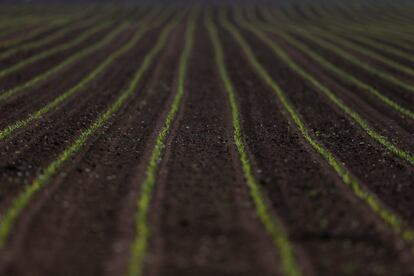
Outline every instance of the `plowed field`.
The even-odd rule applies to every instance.
[[[0,275],[64,275],[68,276],[99,275],[157,276],[212,275],[312,275],[414,275],[414,5],[406,1],[361,1],[299,1],[258,4],[216,4],[58,5],[0,5]]]

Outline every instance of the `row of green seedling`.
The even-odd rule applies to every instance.
[[[88,139],[94,135],[106,124],[113,118],[118,111],[125,106],[127,102],[137,91],[138,85],[141,81],[145,72],[146,72],[155,58],[166,44],[168,35],[172,31],[173,25],[168,23],[155,46],[149,52],[130,81],[126,89],[122,91],[116,99],[110,104],[106,110],[102,112],[92,124],[81,132],[81,134],[66,148],[43,170],[41,174],[37,177],[12,201],[10,205],[5,211],[0,222],[0,247],[4,248],[14,225],[16,220],[36,193],[40,191],[44,186],[48,184],[65,163],[82,150]]]
[[[160,25],[165,16],[156,21],[148,27],[148,21],[154,16],[157,11],[155,11],[139,22],[140,28],[128,42],[111,54],[79,82],[72,87],[65,91],[60,95],[41,108],[29,114],[24,118],[14,122],[0,131],[0,141],[8,137],[16,131],[25,127],[31,123],[41,118],[46,114],[55,109],[69,98],[80,92],[89,84],[96,79],[111,67],[114,62],[120,57],[130,51],[138,42],[141,38],[149,29],[154,28]],[[130,28],[129,24],[125,25],[122,25],[111,33],[101,42],[82,54],[82,56],[74,61],[75,62],[85,56],[102,49],[114,41],[119,34],[123,32],[128,28]]]
[[[233,36],[244,52],[250,64],[254,70],[267,84],[273,90],[289,116],[306,142],[323,158],[342,180],[344,184],[348,186],[358,198],[364,202],[383,222],[403,240],[413,246],[414,244],[414,232],[407,223],[402,220],[399,216],[389,209],[373,194],[356,179],[352,174],[335,155],[320,143],[311,133],[307,127],[301,116],[290,101],[286,93],[273,79],[266,70],[255,57],[253,51],[247,42],[242,36],[235,26],[228,22],[227,19],[222,18],[221,21],[223,25]],[[283,50],[267,37],[265,33],[249,24],[238,20],[238,23],[245,29],[255,35],[269,47],[291,70],[295,72],[311,84],[325,95],[346,114],[353,120],[359,124],[369,135],[379,142],[384,145],[383,137],[379,136],[373,129],[369,127],[365,121],[337,98],[332,92],[321,84],[293,61]],[[410,163],[413,164],[414,158],[409,154]],[[389,148],[388,140],[386,140],[387,148]],[[392,153],[399,155],[393,149]]]
[[[248,156],[247,149],[244,142],[240,118],[240,114],[236,98],[236,91],[226,68],[223,48],[221,44],[217,29],[210,16],[207,17],[206,26],[209,32],[212,43],[215,50],[215,59],[219,74],[223,83],[231,109],[233,128],[233,137],[239,156],[240,161],[242,165],[242,169],[249,189],[250,195],[254,204],[256,213],[261,222],[273,240],[280,253],[281,266],[284,273],[289,276],[298,276],[303,274],[297,263],[294,247],[287,234],[279,223],[279,219],[272,214],[265,198],[265,195],[257,181],[253,173],[253,169]]]

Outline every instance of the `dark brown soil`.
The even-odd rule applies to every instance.
[[[90,54],[81,60],[55,74],[46,82],[40,83],[39,85],[23,90],[5,101],[0,103],[0,115],[3,119],[0,125],[1,128],[3,128],[12,122],[25,117],[32,112],[39,109],[44,106],[44,103],[52,100],[65,92],[74,86],[80,81],[105,59],[109,54],[115,51],[130,39],[136,29],[131,28],[117,36],[112,43]],[[37,72],[35,71],[31,77],[31,78],[36,76]]]
[[[68,49],[58,53],[51,56],[46,59],[42,59],[32,64],[26,66],[22,69],[18,71],[8,74],[7,77],[0,79],[0,83],[3,92],[14,87],[18,84],[24,83],[30,80],[35,76],[39,75],[44,72],[63,61],[70,56],[78,52],[84,48],[101,39],[111,30],[116,26],[114,24],[94,33],[83,41],[77,45]],[[13,65],[14,63],[9,64],[4,64],[5,68]]]
[[[11,41],[17,39],[19,39],[29,32],[34,31],[39,27],[30,25],[28,26],[16,28],[12,27],[2,27],[0,31],[1,33],[1,38],[0,36],[1,41]],[[2,51],[8,48],[12,48],[13,46],[11,47],[4,47],[3,46]]]
[[[391,205],[400,205],[399,209],[402,214],[410,215],[409,206],[402,206],[405,204],[411,204],[410,200],[403,200],[408,195],[404,188],[409,189],[411,182],[413,171],[412,167],[406,163],[394,157],[381,146],[371,139],[360,127],[353,123],[340,111],[321,93],[316,90],[305,82],[296,74],[280,61],[275,56],[268,48],[256,40],[252,35],[248,35],[249,41],[257,48],[258,58],[266,67],[274,78],[282,87],[286,91],[295,91],[295,93],[288,93],[289,98],[303,117],[308,126],[318,137],[321,142],[338,156],[355,175],[370,186],[377,187],[375,190],[379,196],[381,194],[390,201]],[[401,197],[401,200],[393,201],[399,193]],[[398,185],[389,185],[389,183],[394,183],[395,180]],[[275,71],[280,67],[280,71]]]
[[[12,39],[18,39],[19,41],[18,43],[14,43],[6,47],[0,46],[1,51],[8,50],[14,47],[18,47],[27,43],[33,42],[46,37],[49,35],[53,34],[58,31],[63,27],[67,27],[74,23],[70,22],[59,27],[53,27],[47,28],[42,32],[35,36],[30,38],[24,39],[26,34],[30,33],[32,31],[37,31],[47,26],[48,22],[44,22],[38,23],[32,25],[28,25],[23,28],[19,28],[12,34],[6,38],[0,37],[5,40]],[[101,11],[98,7],[92,12],[88,12],[85,16],[77,17],[79,22],[80,21],[88,19],[92,16],[96,16]],[[17,26],[15,25],[9,28],[14,28]],[[59,20],[56,17],[55,20]],[[80,16],[78,15],[72,15],[75,16]],[[132,11],[127,11],[130,12]],[[55,19],[50,19],[53,20]]]
[[[134,95],[95,133],[89,137],[78,153],[65,162],[19,214],[4,245],[0,250],[0,276],[42,276],[125,275],[131,258],[131,244],[135,238],[137,204],[149,159],[177,91],[178,69],[189,19],[186,15],[173,30],[166,45],[146,71]],[[280,250],[260,220],[246,181],[235,142],[232,115],[228,95],[215,61],[215,51],[201,19],[197,25],[185,85],[185,91],[157,167],[155,187],[152,193],[148,220],[150,235],[141,274],[155,276],[220,275],[285,275]],[[275,93],[249,63],[240,46],[224,28],[218,27],[225,58],[224,62],[235,90],[243,138],[254,176],[262,191],[269,212],[286,234],[294,249],[294,257],[303,276],[385,275],[414,275],[412,246],[389,228],[343,181],[303,137]],[[414,228],[413,167],[386,150],[319,91],[293,71],[253,34],[240,29],[258,60],[281,87],[309,130],[310,135],[334,155],[358,181],[410,226]],[[118,98],[159,38],[163,26],[148,31],[134,48],[114,62],[108,70],[52,111],[0,141],[0,217],[6,212],[15,198]],[[370,95],[336,77],[278,36],[271,37],[305,70],[327,87],[378,131],[409,152],[414,153],[414,121],[402,116]],[[135,24],[102,49],[93,53],[44,82],[0,103],[0,130],[41,108],[76,84],[112,53],[127,43],[139,24]],[[117,21],[78,46],[36,63],[0,80],[0,91],[17,86],[50,68],[100,39],[119,24],[145,16],[151,8],[123,8],[102,14],[107,19]],[[365,72],[334,54],[301,37],[296,37],[344,70],[373,86],[403,106],[410,108],[414,100],[413,95]],[[313,3],[277,6],[297,24],[311,24],[321,16]],[[84,30],[78,29],[59,40],[29,52],[18,54],[0,64],[0,70],[56,45],[70,41]],[[367,18],[356,19],[345,6],[338,9],[346,20],[362,24]],[[366,7],[371,18],[377,10]],[[31,40],[46,38],[54,31]],[[395,57],[400,64],[411,65]],[[250,6],[258,14],[257,6]]]
[[[375,96],[364,90],[343,79],[334,73],[315,62],[303,53],[294,48],[278,37],[274,37],[275,41],[284,48],[287,53],[303,68],[320,82],[331,90],[337,96],[353,109],[361,115],[381,134],[394,140],[402,148],[410,150],[414,150],[414,145],[411,137],[414,132],[414,121],[388,106]],[[360,81],[367,84],[367,80],[361,78]],[[378,90],[381,94],[384,89]]]
[[[275,210],[286,224],[293,240],[302,245],[308,253],[307,257],[317,275],[346,275],[348,269],[357,275],[368,275],[379,269],[391,273],[395,267],[391,256],[398,256],[390,247],[393,246],[389,235],[377,221],[368,219],[371,216],[364,207],[332,172],[321,158],[300,138],[298,133],[288,120],[274,92],[263,84],[260,79],[250,70],[242,54],[235,50],[238,47],[223,34],[224,42],[227,46],[229,58],[225,61],[237,85],[246,135],[246,141],[258,168],[256,175],[268,193]],[[311,111],[312,120],[319,121],[328,117],[312,112],[315,108],[327,107],[322,98],[283,64],[275,59],[273,54],[262,45],[252,36],[245,33],[255,52],[271,74],[286,91],[295,91],[287,94],[295,105],[306,104],[306,110]],[[325,128],[329,134],[330,127],[327,122],[318,128],[321,133]],[[362,259],[347,262],[348,257],[356,254]],[[331,109],[331,118],[338,112]],[[335,124],[345,121],[339,117]],[[326,254],[335,258],[323,258]],[[376,236],[376,240],[368,239]],[[340,267],[334,265],[341,262]],[[394,261],[400,262],[398,257]]]
[[[199,28],[196,33],[193,56],[190,62],[186,96],[168,143],[166,155],[161,165],[157,192],[155,196],[153,217],[156,233],[150,266],[148,275],[252,275],[256,273],[260,275],[275,275],[279,273],[273,263],[278,259],[270,238],[263,234],[261,224],[255,217],[249,198],[247,187],[243,180],[232,139],[232,129],[228,104],[225,92],[220,85],[214,63],[209,62],[214,53],[209,43],[207,30]]]
[[[101,275],[104,268],[104,261],[110,254],[112,245],[111,241],[116,226],[117,210],[122,207],[122,200],[128,192],[128,187],[123,184],[135,166],[135,162],[145,146],[145,131],[151,131],[152,122],[161,108],[163,90],[168,95],[165,85],[168,85],[168,80],[162,81],[166,72],[173,72],[173,61],[177,57],[170,52],[155,64],[164,67],[162,71],[144,80],[137,91],[137,96],[120,113],[116,123],[107,125],[105,129],[111,126],[110,131],[100,132],[99,139],[92,140],[83,153],[66,165],[62,172],[34,201],[29,210],[18,222],[11,238],[10,247],[3,256],[2,273],[9,275],[21,275],[28,271],[33,275],[61,275],[62,271],[67,275]],[[87,90],[88,96],[80,95],[70,100],[60,111],[49,116],[37,127],[32,130],[26,130],[23,136],[31,140],[19,141],[27,144],[27,150],[17,154],[12,162],[16,165],[7,178],[11,178],[23,169],[30,180],[37,171],[26,167],[27,162],[34,164],[30,159],[43,154],[43,163],[38,166],[44,166],[56,157],[52,153],[61,151],[78,136],[80,131],[91,123],[124,88],[141,62],[144,55],[154,44],[160,30],[154,30],[131,52],[117,62],[110,71]],[[12,195],[23,187],[9,186],[8,194]],[[28,228],[31,235],[40,237],[33,239],[26,239]],[[43,150],[33,156],[36,148]],[[31,131],[39,131],[40,127],[40,133],[30,134]],[[64,136],[70,138],[62,142]],[[37,258],[27,258],[28,254]],[[65,113],[65,120],[60,119]],[[92,206],[103,206],[96,209]],[[70,121],[71,127],[67,128]]]
[[[365,63],[370,65],[375,68],[379,70],[389,74],[405,82],[412,83],[412,75],[406,73],[383,62],[369,56],[357,50],[351,48],[347,46],[342,45],[339,43],[335,43],[336,40],[328,39],[328,41],[332,42],[341,48],[345,50],[357,58]],[[380,55],[392,61],[396,62],[409,68],[413,66],[413,63],[411,63],[407,60],[403,59],[393,56],[388,56],[387,54],[381,53]],[[368,50],[375,54],[379,50],[374,50],[368,48]],[[351,43],[353,39],[349,39]]]
[[[331,52],[302,37],[296,37],[306,44],[317,50],[319,53],[323,53],[324,57],[334,64],[338,66],[343,70],[351,74],[357,75],[359,79],[363,79],[366,83],[380,91],[385,95],[390,98],[396,101],[404,107],[410,107],[414,101],[414,94],[390,83],[382,79],[371,74],[350,62],[343,59]],[[367,60],[363,58],[362,61]]]
[[[40,47],[39,47],[25,51],[20,51],[15,54],[11,56],[1,60],[0,65],[0,69],[4,69],[22,60],[36,55],[59,45],[62,45],[69,42],[75,38],[82,34],[89,29],[92,25],[85,27],[81,27],[71,31],[68,31],[64,36],[46,44]]]
[[[412,67],[414,66],[414,62],[409,60],[394,53],[387,51],[382,50],[378,47],[374,47],[364,42],[360,42],[359,40],[352,39],[352,37],[346,36],[342,36],[342,38],[348,39],[357,45],[368,49],[374,53],[392,60],[398,63],[407,67]],[[388,45],[383,41],[376,41],[379,47],[382,44],[386,46]],[[394,48],[402,52],[406,52],[399,47],[394,45],[391,46]]]
[[[414,54],[414,49],[411,49],[401,45],[400,44],[399,46],[395,40],[405,41],[404,40],[403,38],[399,39],[395,38],[391,40],[381,39],[376,37],[372,37],[373,42],[374,41],[377,41],[377,43],[383,43],[383,44],[391,46],[403,52],[405,52],[412,55]],[[406,40],[405,42],[407,42]]]
[[[0,177],[3,184],[2,189],[7,190],[7,194],[14,194],[13,191],[18,192],[22,185],[16,185],[15,180],[19,178],[24,177],[29,180],[39,173],[38,169],[49,163],[78,136],[81,131],[90,125],[99,114],[121,93],[121,89],[125,87],[137,68],[137,66],[143,58],[148,49],[154,44],[160,30],[153,30],[145,36],[143,41],[135,48],[133,52],[117,61],[115,65],[95,82],[86,87],[84,91],[71,98],[65,105],[29,128],[25,128],[23,133],[17,135],[18,139],[10,138],[2,143],[1,147],[0,166],[7,170]],[[2,198],[0,195],[0,207],[2,204]],[[40,155],[44,157],[39,159]],[[34,160],[39,160],[38,163]]]

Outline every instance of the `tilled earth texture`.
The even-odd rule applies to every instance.
[[[11,276],[188,276],[269,276],[414,275],[414,4],[410,1],[297,1],[196,2],[68,4],[0,4],[0,275]]]

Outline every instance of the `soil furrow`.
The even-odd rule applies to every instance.
[[[393,155],[377,143],[360,128],[353,123],[324,96],[300,77],[275,56],[273,52],[254,37],[248,33],[243,33],[257,54],[257,58],[265,67],[278,84],[286,91],[296,91],[286,95],[301,115],[315,137],[342,162],[353,173],[388,205],[395,210],[408,222],[412,221],[411,202],[409,198],[410,183],[413,176],[413,167]]]
[[[213,53],[206,30],[200,26],[196,31],[195,44],[187,78],[186,97],[174,130],[167,143],[167,150],[159,172],[152,219],[155,223],[156,235],[148,270],[150,275],[228,275],[237,274],[245,275],[256,273],[263,275],[278,275],[277,266],[273,264],[277,258],[277,250],[270,239],[264,233],[264,229],[255,216],[243,177],[232,140],[232,129],[227,99],[215,73],[216,69],[210,59]]]
[[[394,36],[393,42],[378,38],[378,34],[369,34],[370,38],[360,37],[364,35],[364,28],[358,30],[356,26],[352,29],[344,29],[340,26],[328,27],[324,24],[312,23],[316,25],[310,27],[309,34],[314,33],[315,35],[322,34],[322,36],[326,36],[334,45],[341,45],[341,41],[351,45],[355,50],[348,49],[347,52],[366,62],[369,61],[373,66],[395,74],[396,76],[400,77],[403,71],[393,68],[393,66],[405,66],[404,70],[410,70],[413,64],[413,59],[408,51],[405,52],[401,47],[391,43],[397,43]],[[264,22],[271,23],[275,20],[270,16],[267,16]],[[387,62],[383,63],[377,59],[388,59],[390,63],[395,63],[392,65],[386,65]],[[301,31],[306,31],[309,26],[305,25],[300,27]],[[412,80],[412,74],[405,78],[409,81]],[[372,54],[377,56],[378,58],[368,56]],[[359,37],[352,37],[353,34]],[[334,40],[338,37],[338,41]]]
[[[64,44],[69,42],[81,34],[84,33],[94,25],[98,24],[107,20],[112,20],[110,14],[103,15],[101,14],[85,17],[78,20],[74,20],[56,32],[29,43],[26,42],[18,47],[14,47],[6,51],[2,51],[0,55],[1,62],[0,63],[1,69],[3,69],[25,59],[47,50],[51,49],[55,46]],[[138,18],[141,16],[134,13],[134,19]]]
[[[81,80],[73,86],[67,90],[65,90],[52,100],[45,105],[38,109],[33,110],[26,116],[14,121],[6,127],[0,130],[0,140],[3,140],[19,129],[22,129],[31,123],[40,119],[46,114],[56,109],[68,99],[81,92],[88,85],[89,85],[110,69],[114,62],[121,57],[130,52],[150,29],[160,26],[165,19],[163,16],[162,21],[158,20],[150,26],[141,26],[141,24],[146,25],[148,18],[144,18],[135,28],[136,29],[133,35],[125,42],[121,39],[116,37],[118,33],[114,36],[109,37],[101,48],[105,48],[106,44],[109,44],[114,41],[121,44],[118,48],[106,55],[102,62],[98,63],[92,70],[87,72]],[[97,48],[99,54],[99,47],[98,49]]]
[[[323,39],[342,49],[346,51],[360,61],[373,67],[377,70],[379,70],[391,75],[413,86],[414,71],[412,69],[412,64],[407,66],[402,64],[398,63],[395,57],[391,59],[387,60],[386,55],[382,54],[377,58],[370,55],[376,53],[371,50],[367,50],[368,53],[364,52],[366,47],[362,47],[355,43],[349,40],[342,38],[339,36],[328,36],[322,35]]]
[[[345,71],[350,74],[355,75],[364,80],[369,85],[374,87],[388,97],[400,103],[401,105],[409,107],[414,103],[414,94],[411,92],[390,82],[372,74],[357,66],[352,63],[347,61],[328,50],[317,45],[313,42],[308,39],[298,35],[293,35],[303,43],[314,49],[324,56],[328,60],[334,64],[340,67]]]
[[[282,40],[282,38],[276,36],[272,36],[273,40],[287,52],[302,67],[314,76],[317,76],[319,81],[334,92],[348,105],[354,110],[360,114],[382,135],[386,137],[390,137],[400,148],[407,148],[414,153],[414,146],[411,135],[414,133],[414,118],[409,118],[400,113],[382,102],[376,97],[372,95],[364,89],[345,80],[338,75],[319,64],[315,62],[307,56]],[[362,79],[359,80],[365,85],[367,83]],[[380,93],[383,91],[377,91]]]
[[[137,95],[128,104],[96,138],[91,140],[77,157],[63,167],[59,176],[34,199],[26,212],[17,223],[16,230],[11,237],[10,247],[7,251],[12,257],[6,255],[2,268],[7,275],[68,275],[102,275],[106,268],[106,262],[121,249],[115,242],[117,222],[125,199],[135,183],[130,180],[142,156],[149,138],[154,129],[154,124],[170,93],[172,80],[177,59],[176,52],[178,45],[176,39],[170,41],[169,46],[160,57],[137,90]],[[144,56],[135,51],[118,64],[123,67],[131,57]],[[147,38],[143,49],[148,50],[154,38]],[[139,60],[132,59],[131,65],[136,69]],[[26,258],[35,254],[36,258]],[[112,275],[121,275],[118,271]],[[52,251],[53,258],[49,258]]]
[[[356,97],[362,96],[365,100],[367,99],[386,111],[399,121],[404,121],[400,126],[409,132],[414,121],[414,112],[409,108],[401,106],[398,102],[390,98],[389,98],[380,91],[369,85],[355,75],[349,74],[340,67],[337,66],[325,59],[324,56],[315,51],[285,32],[276,30],[267,25],[261,25],[256,28],[263,28],[275,39],[276,37],[276,43],[284,47],[284,49],[290,56],[298,58],[299,53],[295,53],[295,50],[302,52],[302,57],[299,59],[305,59],[308,64],[316,68],[320,67],[323,73],[317,74],[321,79],[325,79],[330,75],[335,81],[335,86],[339,82],[347,86],[349,91],[347,94]],[[255,20],[256,26],[258,22]]]
[[[227,48],[228,58],[226,62],[235,85],[241,107],[243,128],[246,135],[246,142],[257,167],[255,175],[267,193],[275,210],[286,224],[292,240],[302,247],[310,261],[316,275],[346,275],[350,271],[356,275],[369,275],[380,269],[392,274],[410,270],[410,263],[400,255],[406,255],[407,251],[396,248],[396,237],[380,222],[374,218],[369,210],[345,187],[341,181],[327,165],[299,135],[291,123],[286,120],[287,115],[274,93],[267,87],[255,73],[250,70],[246,61],[237,44],[229,37],[228,33],[223,33],[222,38]],[[309,93],[310,88],[289,72],[283,63],[274,59],[268,51],[254,43],[254,38],[244,33],[249,42],[253,42],[255,52],[262,62],[266,59],[266,67],[286,91],[290,91],[298,97],[303,97],[303,93]],[[299,100],[310,109],[315,110],[308,98]],[[322,258],[327,255],[336,258]],[[395,270],[396,265],[402,271]],[[370,240],[366,237],[376,237]]]
[[[344,35],[343,33],[337,35],[350,41],[354,44],[359,45],[357,46],[363,47],[372,52],[378,55],[383,56],[396,62],[407,67],[414,67],[414,56],[408,59],[409,55],[403,52],[404,51],[399,51],[398,47],[394,47],[390,48],[384,42],[380,41],[374,42],[375,38],[380,39],[374,36],[373,39],[366,38],[359,35],[358,34],[356,39],[349,34]],[[372,45],[375,43],[379,45],[376,46]],[[398,53],[401,52],[402,56]]]
[[[25,183],[29,183],[39,174],[41,169],[51,162],[60,152],[74,141],[85,128],[89,126],[108,105],[116,99],[129,81],[149,50],[155,42],[159,34],[159,28],[152,31],[145,36],[143,43],[138,45],[129,55],[121,58],[111,67],[113,68],[89,86],[86,91],[86,96],[81,93],[72,98],[60,109],[47,115],[43,120],[27,129],[15,139],[8,140],[1,146],[0,167],[5,171],[0,177],[2,185],[0,196],[0,210],[2,211],[23,187]],[[16,186],[16,182],[23,184]]]
[[[388,137],[382,135],[370,125],[368,121],[348,105],[330,89],[322,84],[317,78],[301,67],[282,48],[274,42],[262,31],[250,25],[241,19],[237,18],[236,21],[245,29],[252,33],[263,43],[272,50],[274,54],[286,64],[290,70],[292,70],[309,83],[326,97],[329,101],[346,114],[349,119],[356,123],[373,139],[393,154],[414,166],[414,155],[409,151],[405,145],[404,146],[398,145]],[[270,75],[264,70],[260,64],[254,61],[255,66],[258,71],[262,71],[261,75],[266,75],[267,82],[272,86],[276,86],[271,79]],[[242,44],[249,48],[246,42],[240,42]],[[238,34],[239,40],[244,41],[244,39]],[[234,33],[238,33],[237,29],[231,28],[234,29]],[[285,93],[278,92],[278,94],[283,94]],[[275,90],[280,91],[277,87]],[[251,53],[251,50],[246,51]],[[250,59],[255,59],[254,57]]]
[[[246,2],[237,0],[207,2],[164,0],[121,4],[111,0],[99,4],[77,3],[65,4],[60,0],[45,0],[58,4],[23,3],[5,0],[0,9],[0,276],[80,276],[101,275],[105,276],[270,275],[287,276],[414,275],[414,88],[413,5],[407,0],[310,1],[304,0]]]
[[[49,26],[45,27],[45,21],[40,24],[36,24],[35,26],[30,25],[26,26],[22,29],[17,30],[11,35],[6,38],[0,40],[0,50],[5,51],[17,46],[18,46],[40,39],[57,31],[60,28],[50,28]],[[27,39],[27,33],[29,32],[32,34]]]
[[[22,35],[27,34],[27,32],[32,32],[36,30],[38,23],[20,26],[23,25],[20,23],[18,29],[13,26],[3,27],[1,31],[0,32],[1,33],[0,40],[0,45],[8,41],[10,41],[18,39],[22,37]],[[2,53],[5,49],[1,49]]]
[[[373,42],[380,43],[384,44],[388,46],[396,49],[399,51],[405,52],[405,53],[410,55],[414,55],[414,51],[413,47],[408,47],[398,43],[399,42],[394,40],[384,38],[378,35],[369,35],[369,40],[370,38]],[[405,44],[408,45],[408,44],[409,43]]]
[[[42,22],[28,34],[26,29],[23,31],[20,36],[16,36],[12,39],[0,42],[0,50],[2,51],[11,49],[11,48],[20,46],[26,43],[30,43],[48,36],[59,31],[63,27],[67,26],[73,23],[74,21],[69,19],[72,18],[77,20],[85,18],[83,14],[81,16],[73,14],[66,17],[66,14],[63,18],[58,16],[52,19],[47,22]],[[67,18],[66,23],[64,18]],[[90,16],[89,14],[86,16]]]
[[[102,48],[80,60],[61,72],[37,87],[25,91],[8,100],[7,102],[0,104],[0,116],[2,119],[0,123],[0,129],[3,129],[9,125],[22,118],[26,117],[33,112],[43,107],[43,106],[75,85],[80,81],[111,53],[128,41],[138,26],[135,26],[127,29],[117,36],[116,36],[112,42]],[[95,82],[95,83],[100,81],[99,77]],[[35,98],[31,97],[36,94]]]
[[[6,91],[16,86],[29,80],[63,61],[67,58],[76,53],[105,37],[107,33],[115,28],[115,24],[110,24],[110,26],[104,28],[90,35],[86,39],[70,48],[43,59],[39,60],[24,67],[15,72],[6,75],[8,76],[0,78],[0,86],[2,91]]]
[[[73,38],[78,36],[88,30],[93,24],[87,24],[87,26],[82,26],[86,24],[78,23],[79,27],[74,28],[67,28],[71,30],[69,30],[56,39],[51,41],[46,41],[46,43],[30,49],[28,50],[23,49],[22,51],[17,51],[12,48],[10,52],[4,51],[1,52],[0,61],[0,70],[3,70],[23,60],[50,49],[56,46],[64,44],[69,41],[73,40]],[[46,39],[49,37],[47,36],[44,38]]]
[[[253,172],[253,167],[251,163],[248,150],[244,142],[244,135],[240,121],[239,106],[236,97],[236,92],[227,70],[223,48],[220,40],[219,33],[212,20],[209,17],[206,23],[215,51],[215,58],[219,74],[226,92],[231,111],[233,128],[233,139],[237,149],[238,155],[246,182],[249,189],[249,194],[253,202],[257,216],[266,230],[267,234],[272,237],[273,241],[277,248],[280,255],[281,270],[285,275],[294,276],[301,275],[302,271],[306,271],[303,264],[303,258],[299,258],[300,254],[291,242],[284,226],[280,219],[271,208],[269,201],[256,179]],[[302,265],[299,265],[298,259],[300,259]]]
[[[24,83],[37,76],[60,63],[69,57],[81,51],[97,41],[104,39],[111,30],[116,30],[116,25],[122,26],[122,22],[112,23],[107,22],[102,24],[98,24],[80,35],[67,43],[69,45],[59,45],[49,51],[43,52],[37,55],[7,67],[1,70],[0,86],[3,91],[6,91],[22,83]]]

